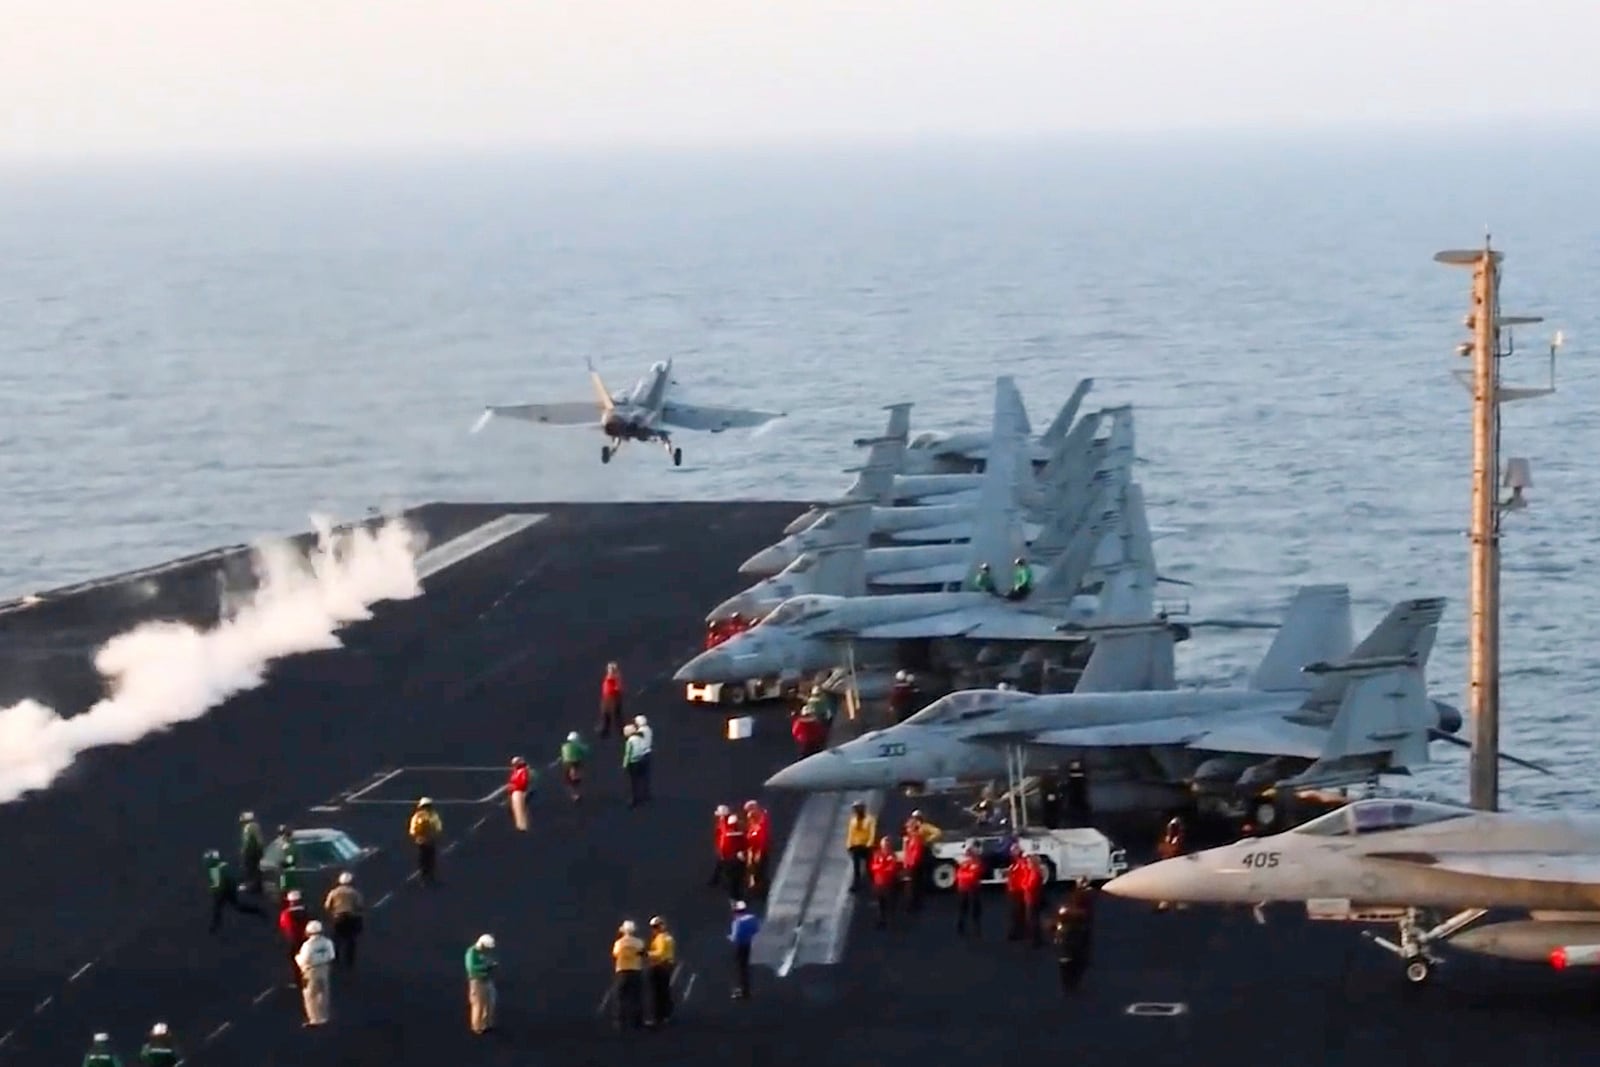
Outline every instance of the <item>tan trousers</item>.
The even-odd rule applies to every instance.
[[[495,1014],[497,1003],[496,987],[491,979],[469,979],[469,1003],[470,1025],[473,1033],[482,1033],[495,1024]]]
[[[511,809],[517,831],[526,831],[528,827],[526,791],[517,790],[510,793]]]
[[[325,966],[311,968],[302,985],[303,1004],[307,1022],[313,1025],[325,1024],[329,1021],[330,1009],[330,983],[329,968]]]

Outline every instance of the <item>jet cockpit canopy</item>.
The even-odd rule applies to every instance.
[[[1393,798],[1368,798],[1356,801],[1318,818],[1307,822],[1290,832],[1324,836],[1353,836],[1385,831],[1413,828],[1476,814],[1472,809],[1431,801]]]
[[[906,720],[906,725],[946,725],[970,721],[988,716],[1007,708],[1031,699],[1032,695],[1024,692],[986,689],[957,691],[936,700]]]

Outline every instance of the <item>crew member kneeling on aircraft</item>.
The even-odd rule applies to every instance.
[[[971,581],[971,589],[975,591],[991,593],[996,592],[993,578],[988,563],[980,563]]]
[[[1033,584],[1033,574],[1030,566],[1023,557],[1018,557],[1014,560],[1011,590],[1007,595],[1007,599],[1015,601],[1024,599],[1030,594]]]

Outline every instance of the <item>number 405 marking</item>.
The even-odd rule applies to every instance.
[[[1242,858],[1242,863],[1245,867],[1262,869],[1267,868],[1273,868],[1279,866],[1280,860],[1280,853],[1276,851],[1269,852],[1256,852],[1246,853]]]

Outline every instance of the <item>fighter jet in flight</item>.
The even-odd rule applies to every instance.
[[[1258,905],[1275,902],[1304,903],[1315,918],[1396,925],[1398,939],[1371,938],[1402,959],[1409,982],[1426,982],[1439,958],[1434,949],[1444,943],[1463,951],[1522,961],[1547,961],[1556,968],[1600,965],[1600,817],[1591,814],[1487,812],[1427,801],[1380,797],[1360,800],[1280,834],[1252,839],[1140,867],[1106,884],[1107,893],[1148,901]],[[1468,928],[1492,911],[1523,911],[1528,917]],[[1423,909],[1455,910],[1447,919],[1429,926]]]
[[[672,443],[673,429],[719,433],[731,428],[753,428],[782,417],[785,413],[687,403],[670,397],[677,384],[670,360],[655,363],[631,389],[612,394],[591,363],[588,369],[596,400],[487,406],[472,432],[479,431],[496,415],[555,426],[591,425],[603,431],[609,442],[601,447],[601,461],[607,464],[626,441],[659,442],[668,452],[675,466],[682,466],[683,450]]]
[[[947,695],[900,724],[797,762],[769,779],[768,787],[818,791],[922,785],[930,780],[984,781],[1002,777],[1008,756],[1038,774],[1058,768],[1071,757],[1090,759],[1097,811],[1166,809],[1185,800],[1195,782],[1219,784],[1251,794],[1277,783],[1297,787],[1364,781],[1381,771],[1403,770],[1427,761],[1429,738],[1460,729],[1460,713],[1426,697],[1424,670],[1444,601],[1432,599],[1401,602],[1352,653],[1348,588],[1336,585],[1302,587],[1247,688],[1173,691],[1169,669],[1158,685],[1132,692],[1126,664],[1148,656],[1149,636],[1113,634],[1101,637],[1082,678],[1072,693],[1039,695],[973,690]]]

